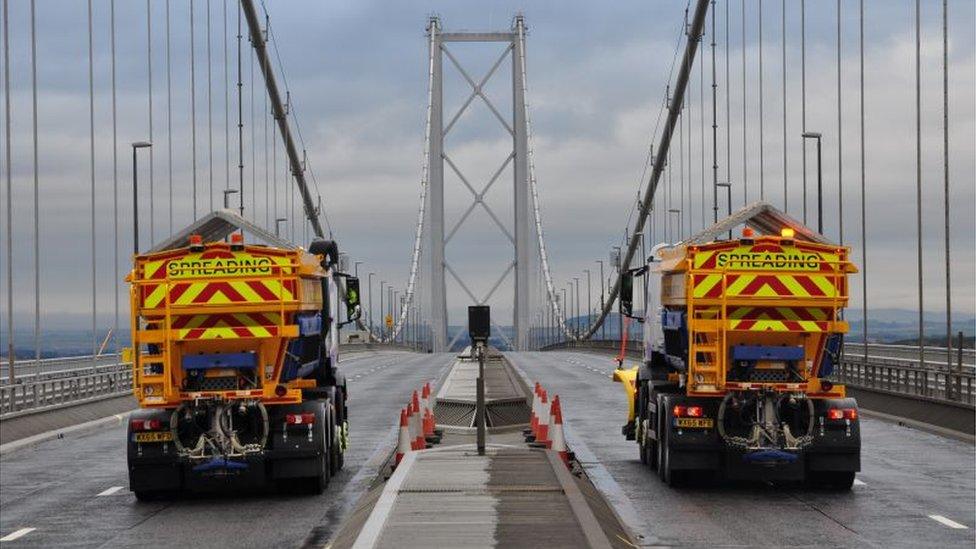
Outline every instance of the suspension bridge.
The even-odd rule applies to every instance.
[[[972,7],[962,2],[695,0],[660,9],[670,35],[654,37],[655,86],[644,91],[640,153],[620,203],[608,204],[603,181],[580,182],[586,200],[615,213],[610,220],[572,219],[547,206],[565,189],[544,168],[555,133],[551,123],[532,123],[554,98],[529,86],[561,64],[532,64],[533,31],[548,24],[545,17],[515,14],[509,24],[472,32],[452,17],[429,15],[410,70],[423,78],[426,104],[410,105],[423,125],[419,176],[408,175],[412,203],[357,188],[358,215],[340,213],[342,178],[324,146],[319,91],[301,83],[316,64],[288,56],[293,30],[279,24],[289,7],[243,0],[74,0],[56,5],[32,0],[2,0],[3,92],[3,370],[0,374],[0,541],[13,546],[129,546],[150,541],[165,546],[342,546],[347,537],[381,546],[386,533],[369,531],[387,460],[396,444],[399,400],[424,381],[435,380],[449,393],[461,351],[470,345],[464,307],[492,305],[492,347],[501,351],[515,387],[536,379],[563,397],[567,440],[589,489],[608,506],[572,512],[589,545],[608,532],[611,545],[972,545],[976,518],[974,458],[973,237],[973,82]],[[132,369],[121,351],[129,344],[127,271],[131,252],[141,253],[215,211],[261,234],[305,247],[316,237],[340,243],[339,270],[362,279],[362,317],[340,333],[353,429],[344,468],[321,496],[299,498],[274,494],[137,503],[126,489],[125,418],[135,407]],[[611,358],[636,362],[651,342],[644,326],[617,312],[627,272],[645,265],[661,243],[689,243],[726,218],[731,240],[757,209],[769,206],[853,253],[848,334],[831,380],[846,384],[863,408],[861,471],[850,494],[764,484],[674,491],[658,482],[619,434],[624,405]],[[394,260],[357,245],[375,209],[415,220],[383,238],[409,244]],[[594,234],[590,227],[614,226],[599,248],[566,244],[559,231]],[[497,529],[484,535],[501,545],[525,543],[535,534]],[[634,318],[653,307],[636,291]],[[483,159],[470,151],[479,139],[488,143]],[[580,170],[591,160],[573,153]],[[397,168],[415,175],[416,164]]]

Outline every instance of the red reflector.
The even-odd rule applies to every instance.
[[[850,408],[852,409],[844,409],[844,418],[850,420],[856,420],[858,417],[858,413],[857,409]]]
[[[673,408],[673,413],[674,417],[684,417],[686,413],[687,408],[685,406],[681,405],[675,405]]]
[[[827,410],[827,414],[826,415],[827,419],[832,420],[839,420],[844,419],[845,414],[843,409],[838,409],[834,408],[836,409],[831,409]]]
[[[231,236],[231,243],[234,244],[243,244],[244,240],[243,235],[242,233],[232,233]]]
[[[701,406],[689,406],[686,411],[687,417],[696,418],[701,418],[703,415],[703,410]]]
[[[313,424],[315,421],[315,417],[314,413],[303,413],[299,414],[286,414],[286,424],[292,425]]]
[[[162,421],[158,419],[135,419],[130,422],[133,431],[147,431],[162,430],[163,426]]]
[[[189,238],[189,243],[191,247],[198,247],[203,245],[203,239],[201,235],[197,234],[192,234]]]

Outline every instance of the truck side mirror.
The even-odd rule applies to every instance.
[[[358,278],[350,276],[345,278],[346,292],[347,319],[354,320],[358,318],[361,312],[360,301],[360,286]]]
[[[624,316],[632,317],[633,311],[633,284],[634,276],[630,271],[622,273],[621,277],[621,281],[619,301],[619,313]]]

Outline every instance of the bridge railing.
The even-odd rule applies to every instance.
[[[130,394],[132,389],[132,367],[126,363],[106,366],[36,374],[18,380],[14,383],[0,386],[0,420],[53,408]]]
[[[869,355],[866,363],[862,354],[846,353],[830,379],[855,387],[892,392],[901,395],[972,404],[976,404],[974,389],[976,371],[972,365],[962,364],[961,368],[956,364],[950,369],[941,364],[926,362],[921,367],[917,359],[871,355],[872,351],[879,351],[869,346]],[[605,350],[619,353],[621,341],[605,340],[593,340],[581,342],[563,342],[545,346],[541,350],[567,349],[572,348]],[[643,352],[643,342],[628,340],[625,352],[632,357]]]

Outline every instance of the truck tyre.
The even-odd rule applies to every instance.
[[[638,391],[637,408],[635,416],[635,430],[638,436],[639,454],[641,463],[645,465],[649,465],[651,461],[646,431],[643,427],[647,408],[646,384],[638,384]]]
[[[318,475],[309,479],[308,486],[309,491],[314,495],[322,494],[328,486],[331,476],[330,444],[331,422],[331,418],[328,407],[321,403],[321,406],[323,422],[322,443],[319,473]]]

